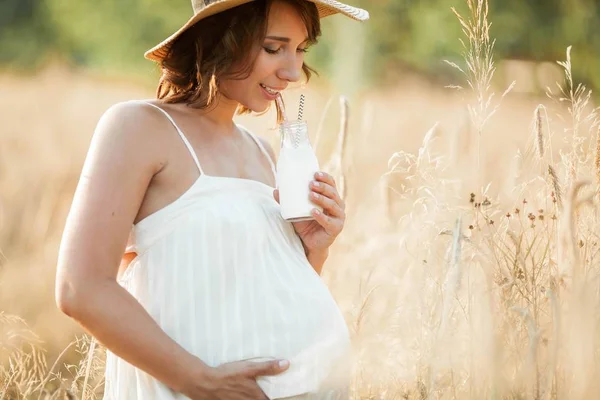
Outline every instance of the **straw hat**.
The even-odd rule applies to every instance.
[[[143,54],[148,60],[160,61],[167,56],[169,48],[176,38],[193,25],[202,19],[252,1],[254,0],[192,0],[192,7],[195,15],[189,19],[187,23],[176,32],[162,42]],[[316,4],[320,18],[339,13],[343,14],[355,20],[362,21],[369,19],[369,13],[365,10],[347,5],[334,0],[307,0]]]

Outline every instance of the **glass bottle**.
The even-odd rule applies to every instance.
[[[315,179],[315,174],[319,169],[319,163],[309,139],[307,123],[303,121],[283,121],[279,126],[281,147],[277,163],[277,183],[279,191],[281,214],[284,219],[293,222],[315,219],[310,212],[315,208],[323,212],[322,208],[313,203],[309,196],[311,191],[310,182]]]

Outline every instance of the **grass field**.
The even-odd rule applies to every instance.
[[[593,399],[600,390],[600,284],[600,219],[598,214],[600,177],[599,116],[586,89],[569,80],[569,61],[557,66],[563,75],[547,97],[521,93],[518,78],[514,90],[503,97],[508,82],[494,78],[491,44],[481,2],[472,2],[474,16],[464,16],[466,57],[472,68],[461,67],[466,73],[461,90],[448,89],[408,74],[393,87],[368,90],[349,99],[345,147],[336,147],[341,119],[339,93],[317,80],[308,86],[306,115],[315,143],[321,118],[325,115],[317,146],[320,163],[339,177],[345,175],[348,216],[345,230],[334,245],[323,274],[352,331],[357,357],[353,394],[356,399]],[[0,398],[97,398],[101,393],[102,348],[93,347],[77,326],[57,310],[54,301],[54,280],[57,252],[64,223],[95,124],[108,106],[123,100],[153,97],[153,88],[94,76],[53,64],[35,76],[0,75],[0,360]],[[260,117],[242,117],[240,122],[277,145],[272,112]],[[286,95],[292,108],[300,92],[293,90]]]

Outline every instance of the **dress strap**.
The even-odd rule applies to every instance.
[[[149,105],[161,111],[165,115],[175,128],[189,151],[197,167],[202,175],[205,175],[202,169],[196,154],[187,138],[181,130],[177,125],[172,117],[163,109],[151,103],[144,101],[144,103]]]
[[[271,157],[266,150],[262,143],[256,135],[249,130],[242,126],[236,124],[240,129],[250,135],[250,136],[255,142],[258,146],[263,154],[267,159],[268,160],[275,178],[276,180],[277,174],[275,166],[275,165]]]

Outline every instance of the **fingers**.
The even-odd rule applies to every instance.
[[[277,375],[285,371],[289,368],[289,361],[285,360],[274,360],[276,361],[254,362],[248,362],[248,366],[247,370],[248,372],[248,376],[255,377],[259,376],[272,375]]]
[[[214,369],[216,373],[212,379],[214,386],[210,396],[201,398],[222,399],[220,398],[235,399],[269,400],[269,399],[258,384],[256,377],[266,375],[276,375],[285,371],[289,366],[289,362],[283,367],[279,365],[278,360],[260,361],[249,361],[253,359],[247,359],[223,364]]]
[[[313,191],[310,195],[311,200],[317,205],[322,206],[326,214],[333,217],[342,219],[345,218],[344,211],[338,203],[330,198],[320,194]]]
[[[344,220],[345,218],[345,203],[341,198],[335,186],[335,181],[329,174],[323,173],[323,176],[319,177],[319,173],[314,175],[321,181],[312,181],[310,185],[311,190],[310,196],[314,203],[323,207],[326,215]]]
[[[336,184],[334,178],[329,174],[325,172],[320,171],[316,173],[315,174],[315,179],[318,181],[326,183],[335,188],[336,188]]]
[[[336,184],[333,178],[329,175],[324,173],[324,177],[318,177],[318,173],[315,174],[316,180],[311,182],[311,189],[333,200],[339,205],[342,210],[345,210],[345,202],[341,198],[337,190]]]
[[[313,209],[312,214],[317,222],[321,225],[330,236],[336,237],[342,231],[344,224],[344,218],[337,218],[329,216],[323,212],[321,212],[317,209]]]

